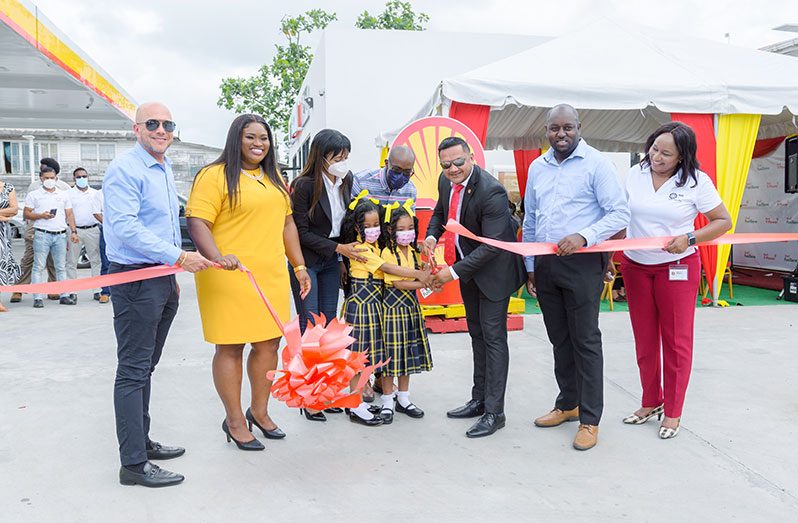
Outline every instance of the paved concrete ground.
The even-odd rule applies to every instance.
[[[112,401],[115,356],[110,305],[102,307],[83,292],[75,308],[47,302],[45,310],[33,310],[29,295],[0,319],[0,521],[346,521],[795,521],[798,504],[798,457],[794,451],[798,410],[795,307],[765,307],[698,310],[695,366],[680,434],[675,440],[659,441],[656,422],[630,428],[619,421],[638,406],[640,394],[628,316],[619,312],[601,314],[605,348],[605,410],[598,447],[585,453],[571,449],[576,423],[549,429],[534,428],[531,419],[549,409],[556,394],[550,346],[546,339],[541,316],[527,316],[524,331],[510,333],[511,363],[507,401],[507,427],[488,439],[470,440],[463,436],[470,420],[448,420],[444,412],[469,398],[471,367],[469,340],[465,333],[431,336],[435,370],[412,381],[412,397],[428,414],[420,421],[398,415],[393,425],[371,429],[350,423],[343,415],[330,415],[327,424],[307,422],[296,411],[274,402],[271,415],[289,435],[284,441],[267,441],[266,452],[244,453],[227,443],[220,429],[223,413],[209,374],[212,348],[203,341],[191,277],[181,274],[182,306],[154,379],[152,436],[159,441],[186,446],[186,456],[163,464],[188,476],[181,486],[158,490],[120,486]]]

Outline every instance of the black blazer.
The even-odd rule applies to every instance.
[[[493,301],[505,299],[517,291],[526,280],[527,276],[522,257],[461,236],[459,242],[464,258],[457,253],[458,261],[452,266],[462,282],[474,281],[484,296]],[[474,164],[474,169],[462,196],[460,223],[476,235],[504,241],[517,241],[508,204],[508,198],[505,188],[489,173]],[[438,183],[439,197],[428,227],[427,236],[432,236],[438,239],[445,232],[444,226],[448,218],[448,212],[451,182],[441,173]]]
[[[312,201],[314,185],[314,180],[306,176],[301,176],[294,181],[291,193],[293,216],[298,232],[301,248],[306,266],[314,266],[326,261],[331,257],[336,256],[335,250],[338,244],[335,240],[328,237],[332,229],[330,204],[327,195],[326,186],[322,186],[321,196],[312,217],[308,213]],[[353,177],[350,172],[344,179],[340,189],[346,205],[350,198]]]

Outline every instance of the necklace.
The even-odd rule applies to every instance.
[[[258,176],[255,176],[251,174],[243,169],[242,168],[241,173],[247,177],[256,181],[262,181],[265,175],[262,168],[258,168],[260,172]]]

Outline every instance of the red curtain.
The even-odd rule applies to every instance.
[[[757,140],[753,151],[752,158],[759,158],[767,155],[776,150],[781,144],[785,140],[786,136],[767,139]]]
[[[671,113],[672,121],[679,121],[689,126],[694,130],[697,140],[697,157],[701,170],[707,174],[716,185],[716,141],[714,127],[714,114],[701,114]],[[714,290],[714,283],[717,261],[717,246],[700,246],[699,250],[704,272],[711,290]],[[698,229],[708,224],[708,220],[700,213],[695,221],[695,228]]]
[[[487,132],[490,110],[490,106],[469,104],[453,101],[449,111],[449,117],[458,120],[467,126],[473,131],[484,147],[486,143]]]
[[[514,157],[519,188],[521,198],[524,198],[527,183],[528,169],[533,160],[540,156],[542,150],[538,149],[532,150],[514,150]]]

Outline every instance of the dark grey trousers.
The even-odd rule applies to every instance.
[[[580,406],[580,423],[598,426],[603,410],[603,358],[601,334],[598,324],[599,307],[604,274],[608,260],[607,253],[589,253],[560,257],[552,255],[535,257],[535,282],[538,297],[549,339],[553,346],[555,375],[560,391],[554,406],[565,411]]]
[[[151,386],[151,376],[160,358],[169,329],[178,309],[178,295],[175,275],[114,286],[111,297],[114,313],[114,327],[116,335],[118,364],[114,388],[114,401],[121,465],[132,465],[147,461],[146,449],[149,442],[149,430],[150,426],[149,405]],[[147,265],[122,265],[111,262],[109,273],[123,272],[145,267]]]
[[[472,399],[485,402],[485,413],[503,414],[509,362],[509,354],[507,338],[507,310],[510,296],[499,301],[490,301],[473,281],[459,283],[466,312],[467,324],[472,343],[473,360],[474,364],[473,375]]]

